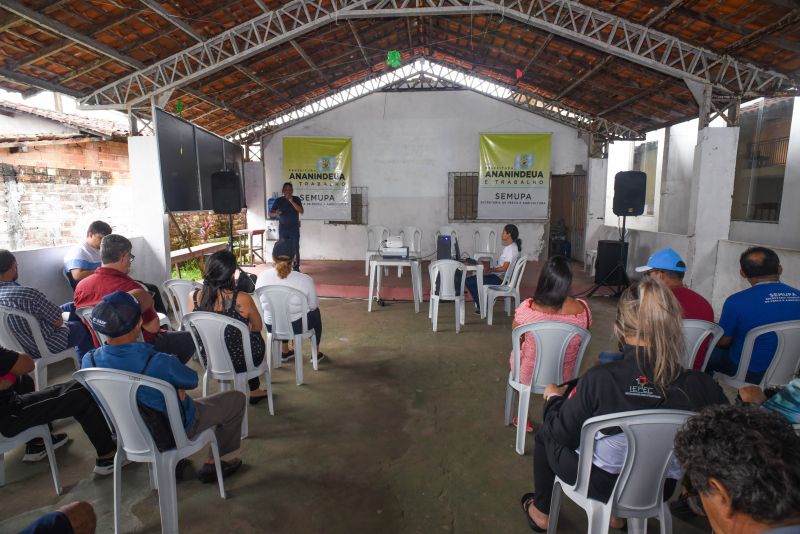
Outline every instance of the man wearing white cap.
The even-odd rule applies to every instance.
[[[709,302],[701,295],[683,285],[683,281],[687,268],[685,263],[677,252],[670,248],[665,248],[651,255],[646,265],[638,267],[635,270],[648,276],[655,277],[669,287],[682,307],[684,319],[696,319],[714,322],[714,312]],[[611,352],[603,352],[600,356],[600,361],[606,363],[622,357],[621,353]],[[697,370],[701,370],[703,362],[702,358],[698,358],[694,363],[693,368]],[[698,353],[703,356],[706,352],[704,345]]]

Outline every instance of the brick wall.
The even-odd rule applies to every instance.
[[[129,184],[127,142],[91,140],[86,142],[61,145],[31,146],[28,152],[13,153],[7,148],[0,148],[0,223],[0,248],[21,249],[66,245],[80,242],[90,221],[98,219],[108,221],[119,233],[130,233],[131,211],[127,204]]]

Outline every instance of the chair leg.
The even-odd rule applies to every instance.
[[[268,401],[268,407],[270,415],[274,416],[275,414],[274,408],[273,391],[271,379],[271,373],[268,368],[264,373],[264,378],[266,385],[267,389]]]
[[[610,506],[607,507],[602,503],[588,499],[588,503],[589,507],[587,511],[588,519],[588,523],[587,534],[608,534],[609,530],[609,524],[611,517]]]
[[[506,394],[505,404],[504,425],[507,426],[511,425],[512,421],[513,405],[516,390],[509,385],[507,385]]]
[[[57,495],[61,495],[62,491],[62,487],[60,483],[58,468],[55,456],[51,437],[48,431],[43,439],[49,461],[55,489]]]
[[[218,446],[216,438],[212,437],[210,443],[212,454],[214,460],[220,494],[221,499],[226,499],[226,492],[225,492],[220,459]]]
[[[4,457],[5,453],[0,453],[0,487],[6,486],[5,485],[5,468]]]
[[[121,483],[123,456],[123,452],[118,448],[114,458],[113,489],[113,495],[114,533],[119,534],[120,530],[121,500]]]
[[[516,444],[516,450],[519,455],[525,455],[525,444],[527,420],[530,397],[530,392],[529,388],[519,392],[519,399],[517,421]]]
[[[432,302],[432,328],[433,332],[437,332],[438,315],[439,303],[438,299]]]
[[[209,373],[207,369],[204,373],[202,383],[202,393],[203,397],[209,396],[208,395],[208,393]]]
[[[316,372],[318,369],[318,349],[316,339],[316,335],[313,333],[310,339],[311,341],[312,367]]]
[[[557,480],[553,484],[548,520],[548,525],[547,534],[556,534],[557,530],[557,525],[559,517],[561,497],[562,497],[562,490],[561,483]]]
[[[627,527],[628,531],[632,534],[647,534],[647,518],[627,518]]]
[[[493,322],[493,313],[494,303],[497,298],[493,295],[490,296],[487,291],[487,298],[485,304],[487,308],[486,310],[487,324],[492,326]]]
[[[39,391],[44,388],[47,384],[47,366],[40,359],[36,359],[35,362],[34,377],[35,387],[35,391]]]
[[[176,483],[174,471],[175,467],[174,462],[168,461],[164,457],[156,459],[156,476],[159,488],[158,491],[159,504],[163,533],[178,534],[178,519],[177,498]]]
[[[242,392],[249,400],[249,388],[245,385],[247,381],[243,379],[243,375],[236,374],[233,383],[233,389]],[[249,410],[246,403],[244,417],[242,422],[241,431],[241,439],[246,439],[249,435]]]
[[[148,472],[150,489],[154,490],[158,490],[158,484],[156,476],[156,469],[155,464],[151,462],[148,465]]]
[[[661,512],[659,518],[660,534],[672,534],[672,518],[670,510],[668,504],[668,502],[664,502],[661,508]]]
[[[398,278],[401,278],[402,276],[403,267],[402,266],[398,266],[397,269],[397,274]]]
[[[273,359],[273,369],[280,368],[282,364],[281,359],[281,354],[282,348],[280,340],[274,338],[274,335],[271,342]]]
[[[299,336],[295,336],[294,341],[294,347],[295,355],[294,360],[296,375],[296,385],[303,385],[303,357],[302,338]]]

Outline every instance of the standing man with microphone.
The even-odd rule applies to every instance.
[[[276,199],[270,212],[270,217],[279,217],[279,239],[287,239],[294,241],[295,251],[295,261],[293,267],[294,271],[300,271],[300,224],[299,215],[305,212],[299,197],[293,195],[293,186],[291,182],[285,182],[282,187],[282,192],[283,196]]]

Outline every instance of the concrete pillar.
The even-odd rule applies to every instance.
[[[604,234],[603,227],[604,223],[608,166],[608,159],[604,158],[589,158],[588,162],[587,181],[588,196],[587,203],[587,215],[585,239],[585,251],[596,249],[598,240],[603,238]]]
[[[135,244],[133,253],[136,257],[131,273],[135,278],[151,283],[160,284],[170,277],[170,251],[168,218],[164,205],[158,149],[155,136],[128,137],[128,148],[130,168],[131,211],[135,214],[132,223],[137,235],[143,238],[142,251]]]
[[[712,298],[718,241],[728,239],[730,227],[730,218],[739,131],[739,127],[716,128],[706,127],[698,132],[698,140],[695,150],[691,187],[689,218],[689,234],[692,239],[690,249],[688,285],[708,299]]]
[[[244,165],[245,198],[247,207],[247,227],[254,229],[265,228],[266,220],[266,186],[264,174],[264,166],[262,162],[245,162]]]

